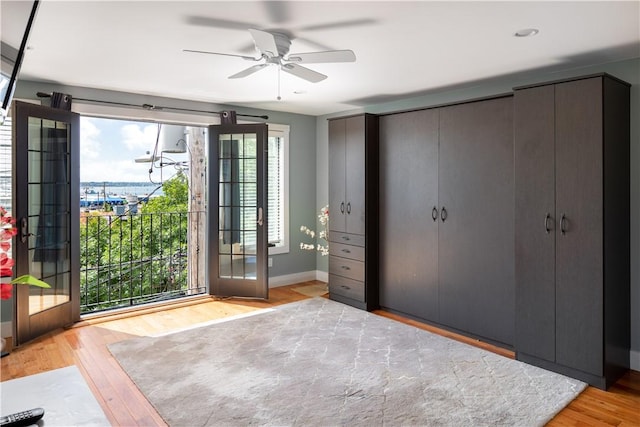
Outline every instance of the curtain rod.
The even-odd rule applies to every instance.
[[[72,101],[73,100],[97,103],[130,107],[140,108],[152,111],[168,110],[210,114],[222,114],[226,112],[221,112],[201,110],[176,107],[159,106],[150,104],[144,104],[140,105],[121,102],[89,99],[83,98],[76,98],[71,96]],[[267,120],[270,118],[266,115],[256,115],[236,113],[237,116],[257,118]],[[37,92],[37,96],[40,98],[51,98],[53,94],[41,92]]]

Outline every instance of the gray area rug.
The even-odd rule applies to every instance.
[[[108,346],[121,365],[170,426],[231,426],[235,425],[304,426],[354,425],[485,426],[541,426],[571,401],[586,387],[585,383],[547,371],[323,298],[314,298],[281,306],[259,314],[160,337],[141,337]]]

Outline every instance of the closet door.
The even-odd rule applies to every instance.
[[[440,114],[439,194],[441,219],[439,233],[440,320],[443,324],[508,345],[513,343],[515,317],[514,250],[513,117],[512,97],[506,97],[463,104],[442,108]]]
[[[346,219],[346,233],[365,235],[365,142],[366,138],[365,123],[365,115],[361,115],[345,119],[345,151],[346,183],[346,203],[345,207]]]
[[[331,215],[331,219],[329,225],[331,231],[346,232],[346,205],[345,182],[345,119],[329,120],[328,130],[329,128],[329,207]]]
[[[564,83],[556,85],[556,215],[558,219],[556,277],[556,363],[597,375],[603,374],[603,244],[603,166],[602,79],[598,77]]]
[[[439,109],[432,109],[380,117],[380,266],[380,306],[433,321],[438,321],[438,126]]]
[[[554,86],[550,85],[516,91],[514,96],[515,168],[515,222],[516,322],[515,346],[518,351],[550,361],[555,361],[555,248],[557,221],[555,210],[555,131]]]

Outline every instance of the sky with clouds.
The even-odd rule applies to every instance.
[[[152,152],[157,138],[158,127],[156,123],[137,122],[88,117],[81,117],[80,144],[81,157],[80,162],[80,182],[100,182],[104,181],[117,182],[149,182],[149,163],[135,163],[134,159],[145,155],[147,151]],[[156,182],[159,178],[159,172],[153,172],[152,177]]]

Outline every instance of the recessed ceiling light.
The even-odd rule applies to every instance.
[[[534,28],[526,28],[528,29],[524,29],[517,31],[514,35],[517,37],[529,37],[534,36],[539,33],[539,30]]]

